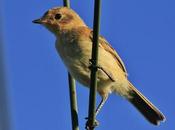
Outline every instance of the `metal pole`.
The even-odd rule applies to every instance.
[[[98,59],[98,48],[99,44],[98,42],[99,38],[100,22],[100,12],[101,0],[95,0],[94,11],[94,15],[93,32],[93,39],[92,52],[91,63],[92,61],[91,70],[91,77],[90,88],[89,103],[89,107],[88,120],[87,124],[86,124],[89,130],[94,130],[95,126],[95,122],[96,114],[95,116],[96,102],[96,98],[97,82],[97,75]]]
[[[68,73],[69,86],[70,100],[71,114],[72,126],[72,130],[79,130],[78,117],[78,112],[77,101],[76,90],[75,79],[70,75],[72,74]],[[63,5],[69,8],[70,8],[70,1],[68,0],[63,0]]]

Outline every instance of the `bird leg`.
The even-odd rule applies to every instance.
[[[103,106],[108,98],[108,96],[104,96],[106,97],[102,97],[102,99],[96,110],[96,114],[95,112],[96,116],[97,116]]]
[[[101,100],[99,105],[98,105],[96,109],[95,116],[97,116],[104,104],[108,98],[108,96],[102,97],[102,100]],[[99,123],[96,119],[95,122],[95,123],[93,127],[95,127],[99,125]],[[91,130],[87,127],[89,126],[88,123],[90,122],[87,121],[86,125],[85,129],[86,127],[86,130]],[[87,117],[84,119],[88,120],[88,117]]]

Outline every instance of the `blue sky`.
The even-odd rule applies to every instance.
[[[111,95],[97,118],[101,124],[96,130],[116,129],[125,130],[131,129],[152,130],[171,130],[175,127],[174,123],[175,107],[174,101],[175,97],[174,93],[175,89],[174,84],[175,62],[174,58],[175,54],[175,0],[149,0],[145,1],[133,0],[125,0],[119,1],[109,0],[107,1],[102,1],[101,33],[112,45],[118,52],[124,61],[129,74],[129,78],[136,87],[147,97],[165,114],[167,121],[158,127],[153,126],[146,121],[133,106],[119,96]],[[3,30],[5,54],[6,73],[8,82],[8,88],[13,130],[69,130],[71,127],[67,76],[67,71],[56,52],[54,44],[55,40],[54,36],[44,28],[33,24],[32,20],[40,17],[47,9],[57,6],[62,6],[62,0],[57,0],[53,1],[45,0],[40,1],[32,0],[27,1],[21,0],[2,0],[1,5],[3,25]],[[88,26],[92,27],[93,19],[93,1],[83,1],[71,0],[71,6],[84,20]],[[79,112],[79,119],[80,129],[84,129],[85,120],[83,119],[87,116],[88,108],[88,97],[89,91],[81,85],[77,83],[77,89]],[[96,99],[100,100],[99,95]]]

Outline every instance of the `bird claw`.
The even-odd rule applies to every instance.
[[[88,117],[84,118],[88,121],[86,123],[86,128],[85,126],[86,130],[91,130],[91,128],[94,128],[99,125],[99,123],[95,118],[95,122],[92,126],[91,124],[92,120],[91,118],[90,121]]]
[[[94,61],[91,59],[89,59],[89,67],[88,67],[91,71],[92,68],[99,69],[102,67],[94,65]]]

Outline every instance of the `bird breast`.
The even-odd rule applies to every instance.
[[[57,51],[61,58],[68,70],[76,80],[77,80],[82,84],[86,86],[89,86],[90,76],[90,71],[88,67],[89,67],[89,61],[91,54],[90,47],[88,47],[86,46],[85,48],[80,45],[83,45],[75,41],[71,42],[66,42],[62,40],[57,40],[56,43],[56,47]],[[90,43],[83,43],[87,45]]]

